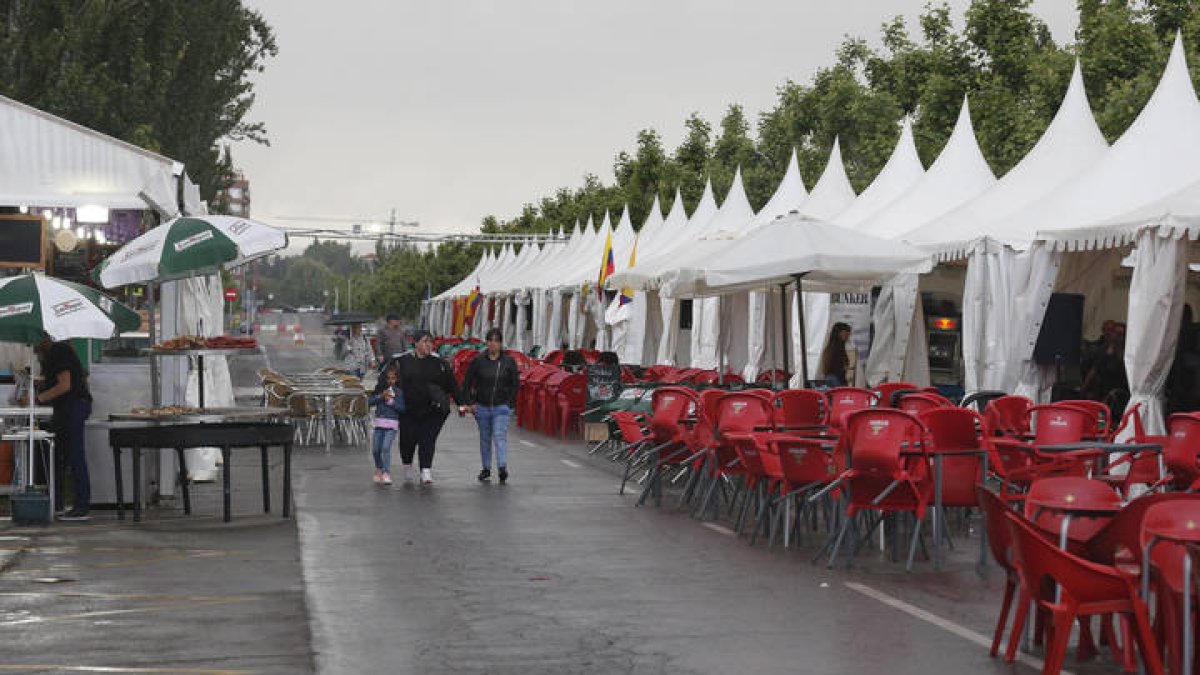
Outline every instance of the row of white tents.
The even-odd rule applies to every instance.
[[[870,383],[890,380],[929,381],[920,291],[961,293],[965,389],[1014,391],[1044,400],[1054,372],[1033,362],[1033,351],[1052,292],[1085,294],[1085,333],[1092,334],[1104,318],[1128,322],[1125,360],[1133,404],[1141,403],[1150,429],[1162,429],[1162,393],[1174,352],[1183,304],[1193,289],[1188,283],[1191,246],[1200,230],[1200,104],[1190,78],[1181,40],[1177,39],[1157,89],[1130,128],[1110,147],[1093,120],[1078,64],[1058,112],[1041,139],[1018,165],[997,180],[979,150],[966,101],[947,145],[928,169],[921,166],[907,121],[892,156],[870,186],[856,196],[847,179],[836,140],[824,172],[810,193],[806,190],[793,157],[775,194],[758,214],[748,204],[739,173],[719,208],[709,185],[689,217],[678,195],[665,218],[657,202],[637,234],[626,211],[613,229],[607,215],[597,231],[590,222],[554,243],[488,252],[462,282],[428,302],[427,317],[436,332],[451,333],[454,300],[478,288],[486,300],[468,330],[474,335],[499,325],[515,349],[594,346],[618,352],[622,362],[732,369],[751,379],[763,369],[808,361],[811,379],[833,314],[870,311],[873,336],[864,374]],[[608,289],[633,288],[632,302],[603,302],[594,290],[606,243],[611,240],[617,272],[608,279]],[[681,300],[692,298],[691,329],[679,329]],[[794,275],[803,275],[803,303],[794,294]],[[882,288],[873,302],[867,291]]]

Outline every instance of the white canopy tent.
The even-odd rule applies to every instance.
[[[921,178],[901,196],[855,226],[858,230],[881,237],[895,239],[964,203],[987,189],[996,180],[980,150],[972,126],[968,103],[965,98],[954,130],[938,157]],[[923,315],[918,298],[918,281],[916,276],[907,273],[885,284],[873,312],[875,338],[867,364],[867,383],[900,380],[928,385],[929,379]]]

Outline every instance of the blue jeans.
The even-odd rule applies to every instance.
[[[475,415],[480,434],[480,449],[482,468],[491,469],[492,448],[494,443],[498,468],[507,468],[507,430],[511,416],[511,409],[505,404],[494,406],[476,405]]]
[[[397,429],[379,428],[375,428],[373,436],[372,452],[375,468],[382,471],[390,473],[391,458],[393,442],[397,435]]]

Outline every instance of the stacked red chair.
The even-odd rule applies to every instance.
[[[906,382],[884,382],[875,386],[872,390],[876,395],[877,406],[884,407],[895,407],[894,395],[903,391],[919,391],[923,388],[915,384]]]
[[[851,412],[845,420],[844,440],[852,456],[852,463],[826,490],[845,483],[850,496],[846,517],[832,545],[828,565],[832,567],[839,549],[855,515],[862,511],[877,512],[879,517],[867,530],[867,536],[882,520],[883,516],[894,513],[912,513],[916,519],[908,556],[907,569],[911,570],[925,512],[931,500],[933,488],[928,450],[930,437],[927,429],[917,418],[898,410],[887,408],[874,408]]]
[[[830,389],[826,394],[829,401],[829,424],[832,429],[839,431],[844,428],[844,418],[851,413],[876,406],[878,399],[877,393],[867,389],[847,387]]]
[[[657,503],[661,505],[662,489],[661,481],[664,469],[668,466],[681,464],[684,457],[691,454],[690,447],[694,441],[693,428],[700,405],[699,395],[693,390],[679,386],[662,386],[652,393],[652,413],[650,423],[652,438],[647,449],[627,462],[621,493],[636,466],[643,463],[647,466],[646,485],[637,503],[642,505],[650,495],[654,495]]]
[[[577,431],[582,437],[582,414],[586,407],[588,394],[586,376],[582,374],[573,374],[561,381],[557,388],[555,409],[558,415],[558,429],[560,438],[566,438],[568,431]]]
[[[828,424],[830,404],[824,395],[814,390],[806,389],[786,389],[775,394],[773,398],[774,417],[773,422],[775,429],[780,432],[823,431]]]

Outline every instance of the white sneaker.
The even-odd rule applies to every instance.
[[[421,480],[422,484],[433,484],[433,479],[431,469],[421,469]]]
[[[413,482],[414,478],[414,474],[412,465],[403,465],[403,476],[404,482],[409,483]]]
[[[374,473],[373,478],[374,483],[379,484],[382,480],[382,473],[380,469],[375,469]]]
[[[389,486],[393,484],[392,478],[389,472],[385,471],[382,472],[381,481],[383,485]]]

